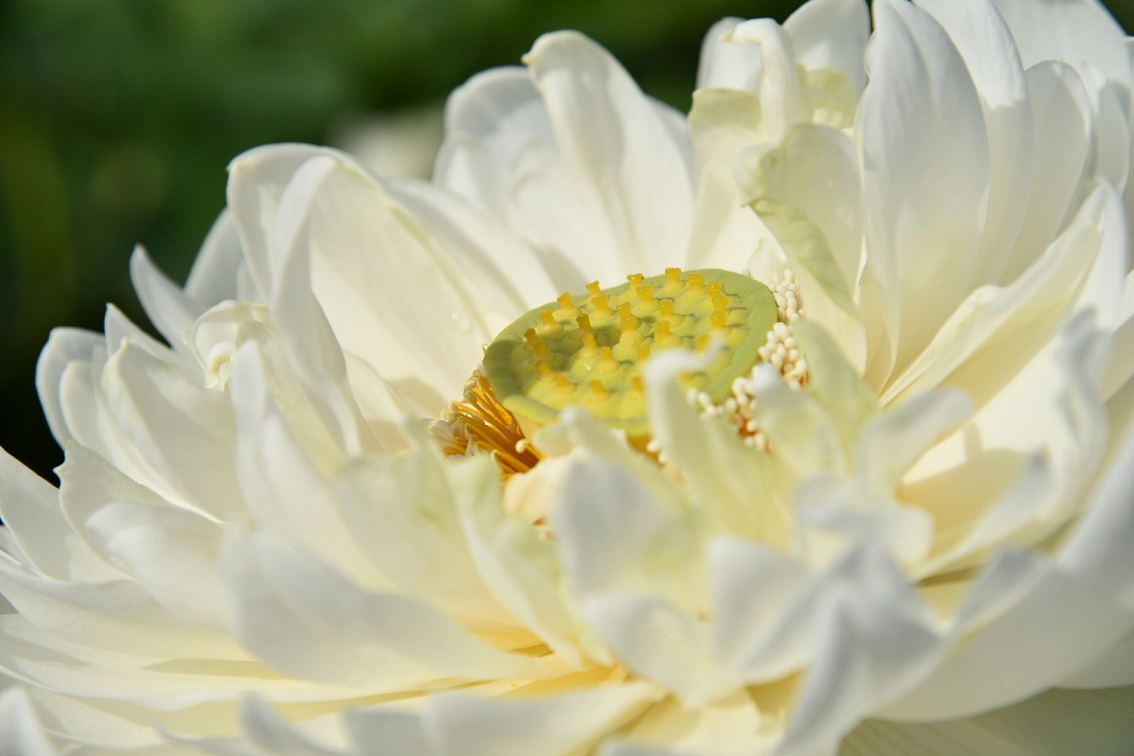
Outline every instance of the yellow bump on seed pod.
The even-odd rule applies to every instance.
[[[635,292],[639,299],[635,309],[641,314],[650,314],[654,312],[658,309],[658,302],[654,296],[654,290],[652,286],[647,285],[643,285],[636,288]]]
[[[573,393],[575,387],[568,378],[564,374],[556,372],[553,377],[555,385],[555,390],[560,394],[568,394]]]
[[[624,302],[618,306],[618,310],[620,317],[620,326],[624,334],[628,331],[636,331],[640,324],[640,320],[632,314],[632,305],[628,302]]]
[[[715,310],[710,316],[711,327],[715,330],[725,330],[728,317],[728,310]]]
[[[564,292],[557,300],[560,306],[556,314],[563,319],[568,319],[575,318],[579,311],[577,307],[573,304],[572,295],[568,292]]]
[[[681,277],[682,272],[681,268],[675,267],[670,267],[665,270],[666,281],[664,286],[661,291],[662,294],[669,295],[675,294],[679,292],[683,289],[685,284]]]
[[[687,286],[681,300],[687,303],[694,303],[702,300],[705,292],[703,284],[705,276],[699,272],[690,272],[688,275]]]
[[[598,351],[598,346],[594,334],[589,331],[583,333],[582,337],[583,345],[579,352],[579,355],[585,358],[595,355]]]
[[[576,321],[580,331],[587,332],[592,330],[589,314],[582,313],[576,316]]]
[[[614,311],[609,307],[609,295],[602,293],[592,298],[593,311],[591,314],[592,322],[598,325],[606,325],[615,315]]]
[[[550,356],[550,351],[546,343],[540,337],[534,328],[529,328],[524,332],[525,342],[538,357],[545,358]]]
[[[618,370],[620,366],[620,362],[615,357],[611,347],[607,346],[602,346],[599,350],[600,355],[598,364],[594,367],[595,373],[609,373]]]
[[[644,342],[638,345],[636,352],[637,359],[639,364],[643,363],[650,357],[651,347],[648,342]]]
[[[635,290],[641,284],[644,279],[644,275],[640,273],[635,273],[627,275],[627,279],[629,282],[631,291]]]
[[[680,313],[674,311],[675,305],[674,301],[670,299],[663,299],[659,301],[659,310],[661,318],[669,322],[671,327],[679,326],[687,317]]]
[[[719,281],[713,280],[705,284],[705,288],[709,297],[713,297],[716,295],[721,293],[723,289],[723,284]]]
[[[610,398],[610,392],[603,384],[601,380],[595,379],[590,382],[591,396],[597,400],[604,400]]]
[[[655,324],[654,333],[654,343],[658,346],[664,348],[668,348],[681,347],[684,339],[670,332],[670,325],[667,321],[661,320]]]
[[[728,296],[722,293],[713,294],[711,301],[715,311],[727,311],[729,304],[729,300]]]
[[[563,329],[562,325],[557,322],[555,318],[553,310],[545,310],[540,313],[541,324],[537,328],[538,334],[544,337],[560,333]]]
[[[589,293],[589,300],[602,294],[601,286],[599,281],[596,280],[586,284],[586,287]]]

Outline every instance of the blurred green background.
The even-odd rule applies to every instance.
[[[542,31],[577,28],[611,49],[647,91],[684,110],[689,107],[701,37],[712,22],[727,15],[784,19],[799,3],[792,0],[695,0],[642,2],[503,0],[320,0],[6,0],[0,3],[0,444],[49,480],[62,456],[46,428],[33,387],[34,362],[53,325],[72,325],[100,331],[105,302],[114,302],[136,321],[145,322],[126,275],[132,246],[141,242],[169,276],[182,281],[204,236],[224,204],[225,166],[231,158],[251,146],[278,141],[353,143],[375,116],[438,106],[449,91],[483,68],[517,63]],[[1109,5],[1127,29],[1134,25],[1130,2]]]

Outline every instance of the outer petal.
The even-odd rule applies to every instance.
[[[917,354],[975,284],[979,256],[968,251],[979,249],[989,187],[989,147],[980,100],[963,60],[941,27],[927,14],[906,2],[883,0],[874,6],[877,31],[866,61],[872,78],[863,95],[856,125],[861,141],[869,269],[880,285],[887,329],[897,340],[897,369],[904,368]]]

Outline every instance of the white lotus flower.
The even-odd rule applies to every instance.
[[[0,470],[0,588],[13,609],[0,617],[0,669],[13,681],[0,698],[0,752],[45,753],[57,748],[344,753],[704,753],[951,752],[1103,752],[1129,742],[1134,678],[1134,289],[1130,282],[1131,69],[1126,36],[1095,2],[877,0],[871,22],[858,0],[813,0],[785,23],[725,21],[709,32],[689,122],[641,93],[609,54],[576,33],[541,37],[523,67],[483,73],[453,95],[434,182],[382,182],[334,151],[293,145],[256,149],[232,163],[228,202],[183,291],[161,276],[140,250],[131,265],[138,294],[167,347],[109,308],[104,335],[56,330],[39,363],[40,398],[66,457],[58,492],[5,455]]]

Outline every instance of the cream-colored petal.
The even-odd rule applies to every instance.
[[[63,376],[73,362],[86,362],[96,350],[105,350],[102,337],[97,333],[71,328],[54,328],[37,361],[35,382],[40,402],[56,442],[62,446],[73,436],[73,431],[68,426],[63,398]]]
[[[435,687],[445,682],[504,678],[527,680],[549,670],[536,659],[500,652],[474,639],[440,611],[415,598],[364,591],[324,564],[275,535],[231,532],[223,548],[221,563],[234,597],[235,632],[241,643],[273,667],[290,676],[358,688],[359,693],[389,693]]]
[[[858,0],[811,0],[798,8],[784,23],[784,29],[791,36],[798,63],[811,70],[833,69],[846,76],[854,84],[856,91],[861,92],[866,82],[866,74],[863,64],[864,53],[870,32],[870,20],[867,4]]]
[[[9,556],[26,561],[26,568],[59,580],[105,578],[108,573],[106,566],[72,530],[59,509],[58,491],[0,448],[0,517],[18,547],[18,552]]]
[[[570,222],[593,227],[619,263],[623,273],[655,271],[681,262],[689,239],[692,203],[691,149],[686,135],[676,139],[671,124],[653,101],[643,95],[621,66],[605,51],[580,34],[565,32],[542,36],[525,59],[546,106],[561,158],[560,170],[571,180],[580,211]],[[597,254],[584,248],[570,251],[584,260]]]
[[[927,13],[905,2],[885,0],[874,5],[876,32],[866,56],[871,79],[864,92],[855,125],[862,155],[866,237],[871,267],[881,289],[887,331],[897,338],[896,369],[900,371],[914,359],[976,283],[982,227],[986,217],[990,175],[989,145],[981,103],[963,60],[942,28]]]
[[[363,586],[376,587],[387,585],[386,579],[374,569],[338,507],[334,490],[326,475],[338,466],[332,462],[329,470],[319,468],[321,459],[313,458],[269,391],[263,363],[250,343],[236,356],[232,384],[232,398],[237,412],[233,437],[235,470],[246,511],[260,522],[306,548]]]
[[[638,716],[659,694],[655,687],[644,682],[634,682],[533,699],[511,698],[492,699],[458,695],[438,697],[424,716],[426,734],[439,753],[493,756],[524,755],[539,752],[569,753],[590,750],[602,737]]]
[[[32,703],[24,689],[16,686],[12,686],[4,689],[0,696],[0,752],[22,756],[53,756],[60,752],[45,731]]]

